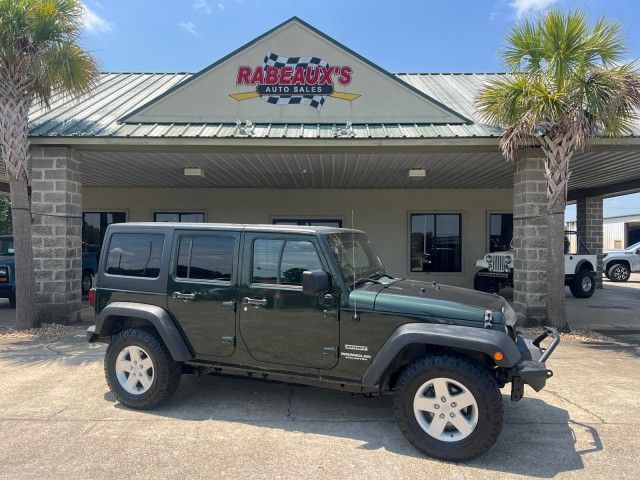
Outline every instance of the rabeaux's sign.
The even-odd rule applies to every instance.
[[[267,103],[279,105],[307,105],[316,109],[321,109],[327,97],[350,101],[357,99],[361,95],[343,91],[339,88],[350,85],[354,71],[351,66],[330,66],[327,61],[320,58],[311,56],[295,57],[284,57],[268,51],[261,66],[242,66],[238,67],[236,78],[236,86],[253,86],[255,90],[230,94],[237,102],[259,97]]]

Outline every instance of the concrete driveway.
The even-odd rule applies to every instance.
[[[164,406],[148,413],[129,410],[116,403],[105,385],[102,364],[105,346],[86,344],[83,324],[72,328],[61,338],[51,340],[0,338],[0,478],[14,479],[55,478],[209,478],[232,477],[273,478],[522,478],[636,478],[637,458],[640,453],[640,395],[640,353],[617,343],[567,337],[548,363],[555,373],[546,390],[537,394],[528,389],[526,398],[514,405],[505,397],[505,423],[496,446],[485,457],[465,465],[446,464],[422,456],[407,443],[393,420],[390,397],[366,398],[312,388],[232,378],[184,376],[177,394]]]

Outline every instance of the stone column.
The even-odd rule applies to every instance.
[[[603,196],[596,196],[594,197],[583,197],[577,201],[577,230],[579,235],[582,239],[590,253],[597,255],[597,267],[596,282],[597,288],[603,288]]]
[[[81,176],[79,168],[79,156],[69,148],[58,147],[54,148],[33,148],[31,154],[32,178],[32,202],[33,224],[32,228],[36,287],[36,313],[40,322],[68,324],[79,321],[81,308],[82,222]]]
[[[547,264],[548,232],[546,204],[546,184],[543,160],[540,152],[536,158],[532,152],[525,152],[515,161],[513,210],[514,282],[513,301],[519,324],[528,326],[541,325],[546,321],[547,291]]]

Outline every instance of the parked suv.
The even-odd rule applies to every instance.
[[[11,307],[15,308],[16,304],[15,281],[14,241],[12,235],[0,235],[0,298],[7,298]],[[88,294],[92,284],[92,275],[97,271],[97,254],[84,253],[82,261],[82,279],[81,286],[83,295]]]
[[[560,340],[555,330],[549,329],[533,341],[526,340],[515,332],[515,313],[502,297],[460,288],[399,278],[387,273],[365,233],[356,230],[304,226],[128,223],[108,226],[94,289],[89,293],[96,312],[95,325],[87,330],[88,341],[109,342],[105,358],[105,379],[116,398],[127,407],[149,409],[168,399],[176,390],[182,373],[238,375],[328,388],[367,395],[394,394],[394,412],[403,434],[416,448],[432,456],[449,460],[468,460],[483,454],[494,444],[501,430],[503,409],[500,388],[511,382],[511,401],[520,400],[526,383],[539,392],[553,373],[544,364]],[[541,347],[541,342],[550,336],[552,342],[546,350]]]
[[[608,279],[615,282],[625,282],[629,280],[631,272],[640,272],[640,242],[630,246],[625,249],[606,251],[603,260],[604,272]]]
[[[573,296],[577,298],[591,298],[596,288],[595,267],[597,263],[597,256],[589,252],[581,239],[575,231],[565,231],[565,258],[564,262],[565,276],[565,286],[569,287]],[[490,293],[498,293],[501,288],[513,286],[514,252],[512,248],[508,251],[486,253],[484,257],[476,261],[475,266],[479,268],[474,277],[474,290]]]

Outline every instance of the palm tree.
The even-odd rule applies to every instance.
[[[505,130],[500,141],[501,153],[513,162],[521,149],[537,145],[542,150],[547,184],[547,208],[549,231],[547,319],[551,324],[563,330],[568,330],[565,311],[564,290],[564,216],[572,155],[585,149],[591,140],[599,136],[620,136],[631,133],[632,124],[638,117],[637,110],[640,106],[640,79],[635,63],[622,61],[626,52],[619,25],[603,18],[591,26],[583,13],[565,13],[552,11],[534,21],[527,19],[515,26],[507,36],[507,47],[503,54],[503,60],[510,73],[483,86],[477,100],[477,106],[485,121],[503,126]]]
[[[53,91],[77,95],[87,92],[97,75],[96,61],[78,45],[77,40],[82,27],[84,8],[79,0],[0,0],[0,141],[1,153],[10,186],[15,254],[16,280],[16,324],[19,329],[35,327],[35,281],[34,277],[30,203],[28,195],[28,172],[29,152],[28,129],[28,110],[35,101],[48,106]]]

